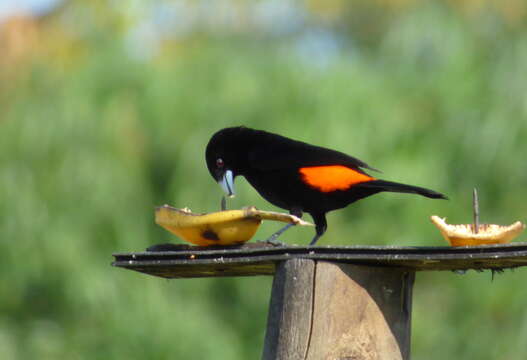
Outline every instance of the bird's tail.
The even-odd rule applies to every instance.
[[[366,187],[371,187],[379,190],[380,191],[394,192],[405,193],[412,193],[424,196],[429,198],[440,199],[449,199],[446,196],[438,192],[428,189],[420,187],[409,185],[393,182],[382,180],[374,180],[360,184]]]

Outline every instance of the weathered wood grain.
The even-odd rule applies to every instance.
[[[320,261],[316,263],[314,292],[313,323],[309,349],[306,359],[311,360],[325,359],[330,360],[344,359],[369,360],[405,360],[410,358],[411,297],[415,272],[394,269],[331,263]]]
[[[399,269],[341,264],[305,259],[292,259],[279,263],[273,284],[263,355],[262,360],[332,360],[345,359],[368,360],[409,360],[410,343],[412,290],[415,272]]]
[[[307,259],[293,259],[279,263],[273,282],[272,291],[270,303],[263,355],[262,360],[304,360],[308,349],[311,328],[312,316],[313,285],[314,277],[315,261]]]

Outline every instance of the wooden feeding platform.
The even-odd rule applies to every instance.
[[[181,245],[162,245],[151,247],[150,251],[133,253],[117,253],[112,265],[164,278],[182,278],[228,276],[274,275],[263,354],[262,359],[269,360],[316,359],[409,359],[412,299],[412,290],[416,271],[487,269],[495,271],[527,265],[527,243],[461,247],[324,246],[309,247],[303,246],[274,246],[264,243],[248,243],[240,246],[218,248]]]

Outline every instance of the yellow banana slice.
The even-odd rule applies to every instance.
[[[254,207],[250,207],[239,210],[231,210],[202,214],[196,214],[191,212],[189,208],[179,209],[167,205],[159,207],[155,210],[155,223],[186,241],[199,246],[222,245],[235,245],[243,243],[251,239],[256,232],[262,220],[272,220],[285,222],[305,226],[312,226],[314,225],[295,216],[283,213],[264,211],[259,210]]]
[[[430,218],[432,222],[439,230],[447,242],[449,242],[451,246],[467,246],[497,244],[507,243],[520,234],[525,229],[525,224],[518,221],[509,226],[504,226],[493,224],[481,224],[478,229],[478,233],[473,232],[473,224],[467,224],[451,225],[446,223],[444,219],[434,215]]]

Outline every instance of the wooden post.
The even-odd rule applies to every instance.
[[[115,254],[115,266],[165,278],[189,278],[223,276],[275,275],[273,284],[263,356],[264,360],[290,360],[294,359],[329,360],[409,359],[412,290],[415,271],[485,269],[495,271],[527,265],[527,243],[519,243],[482,246],[456,247],[407,247],[355,246],[339,247],[285,246],[277,247],[255,243],[226,248],[200,248],[186,245],[164,244],[151,247],[147,252],[125,253]]]
[[[324,359],[409,359],[410,349],[411,303],[414,271],[401,269],[345,264],[305,259],[293,259],[281,262],[278,266],[273,284],[263,356],[263,360]]]

